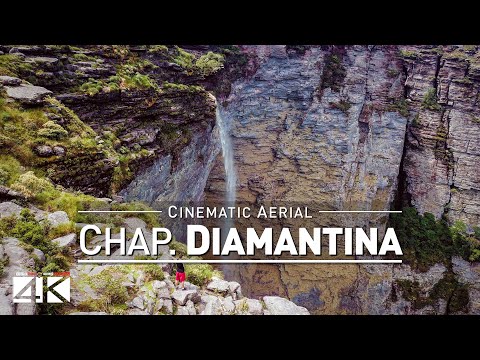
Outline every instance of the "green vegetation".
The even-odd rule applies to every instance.
[[[176,240],[172,240],[169,244],[170,249],[175,250],[175,255],[179,258],[183,258],[187,257],[187,246],[184,244]]]
[[[162,86],[162,90],[170,90],[186,92],[191,93],[198,93],[205,92],[205,90],[202,86],[194,85],[190,85],[180,84],[174,83],[164,82]]]
[[[221,273],[215,270],[211,265],[207,264],[186,264],[185,267],[186,277],[189,282],[198,286],[203,286],[207,284],[211,280],[213,276],[221,277]]]
[[[37,134],[40,136],[50,139],[59,140],[68,136],[68,131],[65,130],[62,126],[57,124],[52,121],[47,121],[38,132]]]
[[[150,281],[157,280],[161,281],[165,279],[165,276],[161,266],[156,264],[148,264],[143,267],[144,272],[145,270],[146,278],[146,282]]]
[[[468,285],[459,283],[454,274],[449,271],[445,273],[444,277],[437,282],[428,294],[422,292],[420,285],[417,281],[405,280],[406,279],[396,281],[397,286],[401,292],[404,299],[412,303],[413,309],[420,309],[429,306],[435,305],[440,298],[447,302],[446,314],[462,312],[466,312],[469,301]]]
[[[469,58],[469,57],[470,56],[459,49],[457,49],[451,52],[445,53],[444,52],[444,57],[448,59],[457,60],[461,60],[459,61],[466,60]]]
[[[403,209],[402,214],[392,214],[391,219],[391,225],[395,230],[403,250],[404,254],[404,260],[409,263],[412,267],[421,271],[426,271],[436,263],[442,263],[448,266],[452,256],[460,256],[469,261],[480,261],[478,255],[480,251],[480,231],[476,230],[474,234],[468,234],[466,225],[460,222],[455,223],[451,228],[444,219],[436,220],[432,214],[426,213],[423,215],[418,214],[415,208],[408,207]]]
[[[195,64],[199,71],[202,75],[207,76],[211,75],[223,68],[223,65],[225,60],[223,55],[215,53],[209,51],[208,53],[203,55],[197,60]]]
[[[217,53],[210,51],[207,53],[202,55],[198,58],[193,54],[177,46],[175,46],[171,60],[176,64],[183,68],[186,71],[187,75],[200,75],[205,77],[213,74],[219,70],[223,68],[225,59],[223,54]]]
[[[173,62],[185,69],[188,70],[193,68],[195,64],[195,55],[188,52],[177,46],[175,46],[175,51],[176,53],[173,59],[172,58]]]
[[[36,258],[35,267],[37,271],[48,272],[67,271],[70,266],[70,260],[68,256],[68,250],[66,256],[51,240],[57,237],[57,233],[50,230],[48,223],[40,223],[28,209],[23,209],[18,218],[14,216],[0,219],[0,237],[9,236],[17,238],[22,246],[29,252],[36,248],[44,252],[46,259],[45,264],[40,263]],[[63,231],[67,230],[63,227]],[[3,265],[6,265],[4,261]]]
[[[82,53],[76,53],[72,56],[75,60],[79,61],[90,62],[96,62],[97,59],[95,57],[87,55],[88,54]]]
[[[16,55],[9,54],[0,55],[0,75],[3,75],[16,77],[23,76],[27,76],[33,71],[33,67],[31,63],[27,63],[20,57]]]
[[[163,53],[167,53],[168,51],[168,47],[164,45],[153,45],[152,47],[151,45],[148,51],[150,53],[156,53],[154,54]]]
[[[156,89],[157,87],[156,83],[148,75],[140,74],[138,71],[133,74],[114,75],[105,80],[100,80],[90,79],[85,83],[80,86],[80,90],[90,96],[92,96],[102,92],[108,93],[113,91],[124,90],[139,89],[143,90],[150,89]]]
[[[101,273],[93,276],[88,276],[85,282],[93,289],[102,296],[98,299],[91,299],[83,302],[77,307],[81,311],[102,311],[115,314],[122,314],[127,310],[126,301],[130,298],[126,287],[122,283],[122,277],[120,273],[116,272],[115,268],[103,270]]]
[[[436,91],[434,88],[430,88],[425,95],[423,99],[422,106],[423,108],[431,110],[440,110],[441,106],[437,103],[437,98]]]
[[[90,79],[80,86],[80,90],[90,96],[96,95],[101,92],[108,93],[113,91],[139,89],[144,90],[151,89],[158,90],[158,86],[154,80],[144,73],[147,70],[153,70],[156,66],[148,60],[139,58],[134,56],[130,56],[119,65],[117,67],[116,75],[111,76],[107,79]]]
[[[343,55],[339,50],[332,52],[326,59],[322,75],[321,86],[322,91],[327,88],[330,88],[332,91],[339,92],[344,80],[346,74],[346,70],[342,63]]]
[[[12,156],[6,155],[0,155],[0,185],[4,185],[8,186],[17,180],[20,175],[21,171],[21,166],[19,162]]]
[[[37,248],[48,254],[55,253],[57,249],[56,250],[55,244],[47,239],[47,230],[45,226],[36,221],[34,215],[29,210],[25,209],[20,213],[20,218],[16,221],[15,225],[11,231],[10,235],[17,238],[22,242]]]
[[[152,210],[152,208],[144,203],[137,201],[136,202],[122,203],[112,204],[111,210],[130,211],[145,211]],[[135,215],[135,216],[141,219],[146,222],[147,226],[152,227],[159,227],[160,225],[158,216],[154,213],[139,213]]]
[[[351,107],[351,105],[348,101],[342,100],[338,101],[340,102],[331,102],[330,105],[331,108],[339,110],[348,115],[348,111]]]
[[[450,228],[453,241],[457,250],[457,253],[465,259],[471,261],[471,262],[480,261],[480,227],[474,227],[473,232],[469,232],[467,228],[466,224],[460,221],[456,221],[452,227]]]
[[[409,117],[409,109],[408,104],[405,98],[401,98],[394,100],[394,104],[389,104],[387,108],[388,111],[394,111],[405,117]]]
[[[402,49],[400,51],[400,56],[406,59],[416,59],[418,56],[416,52],[408,50]]]
[[[38,178],[32,171],[29,171],[21,175],[20,175],[16,182],[13,183],[11,187],[12,189],[17,191],[24,195],[28,199],[33,200],[38,194],[46,192],[54,192],[54,186],[51,182],[47,180],[42,178]]]

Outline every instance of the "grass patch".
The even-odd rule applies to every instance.
[[[81,311],[101,311],[116,314],[123,314],[127,309],[126,302],[130,298],[126,287],[122,285],[123,274],[117,272],[113,269],[109,268],[96,275],[88,277],[86,281],[97,294],[101,294],[100,299],[90,299],[79,304],[78,309]]]
[[[161,281],[165,279],[165,276],[161,266],[156,264],[148,264],[143,266],[143,269],[145,273],[146,277],[146,282],[157,280]]]
[[[219,277],[223,276],[209,264],[186,264],[185,266],[186,278],[189,282],[198,286],[203,286],[207,284],[211,280],[213,276]]]
[[[32,72],[33,68],[32,64],[24,61],[20,56],[9,54],[0,55],[0,75],[13,76],[13,77],[26,76]]]

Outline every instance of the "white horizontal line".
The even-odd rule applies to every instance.
[[[97,260],[88,259],[84,260],[78,260],[78,263],[100,264],[104,263],[123,264],[128,264],[169,263],[200,264],[252,264],[256,263],[263,264],[320,264],[324,263],[329,264],[339,263],[348,264],[360,263],[365,264],[381,264],[402,263],[402,260],[387,260],[379,259],[375,260],[361,259],[355,259],[319,260],[308,259],[300,260],[291,259],[281,260],[244,260],[236,259],[214,260],[194,260],[196,259],[180,260],[177,259],[173,260],[131,260],[127,259],[123,260],[119,259],[101,259]]]
[[[78,211],[78,213],[162,213],[162,211],[147,210],[143,210],[135,211],[136,210],[131,211],[113,210],[88,210],[86,211]]]
[[[386,211],[376,210],[378,211],[370,210],[342,210],[326,211],[320,210],[319,213],[402,213],[402,211],[392,211],[384,210]]]

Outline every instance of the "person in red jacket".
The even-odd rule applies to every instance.
[[[186,278],[184,266],[182,263],[177,263],[176,270],[175,285],[176,289],[179,283],[180,285],[182,290],[185,290],[185,285],[184,283]]]

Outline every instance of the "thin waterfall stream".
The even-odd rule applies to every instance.
[[[236,196],[236,187],[237,177],[234,159],[234,152],[228,124],[222,113],[221,105],[216,102],[216,122],[219,129],[224,165],[225,177],[225,189],[224,206],[235,206]],[[233,227],[233,218],[227,217],[223,223],[221,239],[222,245],[224,244],[226,237],[230,228]],[[226,266],[221,267],[227,277],[229,272]]]

